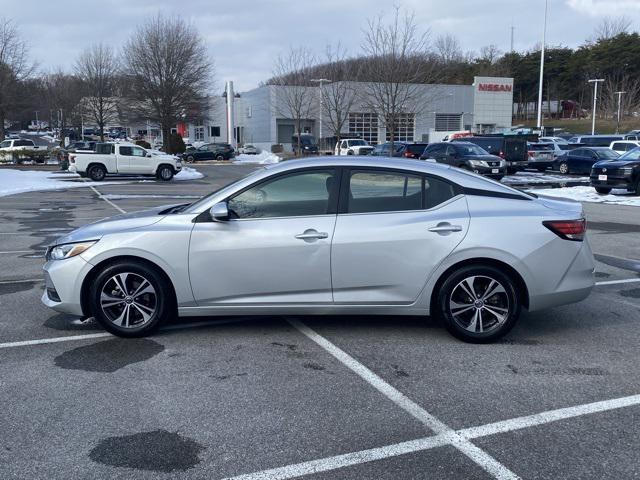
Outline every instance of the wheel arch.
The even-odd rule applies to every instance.
[[[171,168],[174,173],[174,175],[178,173],[178,171],[173,164],[169,163],[159,163],[156,167],[154,173],[154,174],[158,174],[157,173],[161,167],[167,166],[167,167]]]
[[[133,255],[123,255],[108,258],[103,260],[92,267],[85,277],[82,283],[80,295],[80,301],[83,315],[87,316],[91,315],[90,301],[89,294],[92,283],[103,269],[111,264],[126,261],[141,263],[154,270],[163,278],[169,287],[169,299],[173,307],[177,309],[177,298],[173,282],[165,270],[159,265],[145,258]]]
[[[445,271],[440,274],[433,287],[430,294],[430,310],[433,314],[433,308],[437,303],[437,295],[442,285],[451,274],[456,270],[460,268],[474,265],[481,266],[491,266],[499,269],[511,278],[516,285],[519,297],[522,304],[525,308],[529,308],[529,291],[525,281],[521,274],[514,268],[506,262],[494,258],[484,257],[474,257],[459,261],[448,267]]]
[[[99,166],[103,168],[104,168],[105,172],[109,173],[109,171],[107,167],[104,163],[97,161],[91,161],[87,166],[85,172],[88,174],[92,167],[93,168],[95,166]]]

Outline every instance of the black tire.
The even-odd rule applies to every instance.
[[[218,160],[223,160],[225,159],[223,155],[220,154],[216,156],[215,159]]]
[[[634,194],[640,196],[640,175],[636,180],[633,189]]]
[[[352,150],[348,150],[347,153],[347,155],[354,155],[354,152]]]
[[[169,165],[160,165],[157,170],[156,175],[157,178],[162,181],[169,181],[173,178],[174,174],[174,172],[173,168]]]
[[[462,267],[452,272],[445,280],[439,289],[434,309],[442,319],[448,331],[457,338],[468,343],[489,343],[502,337],[512,329],[520,315],[521,305],[516,284],[512,278],[501,270],[492,266],[479,264]],[[495,293],[485,298],[480,297],[483,287],[485,295],[493,280],[503,287],[501,291]],[[469,291],[468,283],[462,284],[467,278],[474,278],[472,292],[478,295],[471,303],[471,295],[465,292]],[[504,310],[502,321],[495,313],[499,311],[494,309]],[[459,306],[456,314],[452,313],[452,302]],[[463,305],[471,305],[467,310],[463,310]],[[480,325],[483,331],[479,332],[478,319],[480,319]],[[467,316],[469,322],[466,326]],[[474,324],[474,314],[476,319]]]
[[[605,187],[594,187],[597,193],[605,195],[610,193],[612,189],[613,188]]]
[[[188,155],[186,158],[186,162],[189,163],[193,163],[195,159],[194,158],[192,155]]]
[[[94,181],[103,181],[106,175],[106,170],[104,166],[100,165],[94,165],[93,164],[87,173],[89,177],[90,178]]]
[[[115,335],[128,338],[145,336],[152,333],[168,318],[176,312],[173,299],[170,295],[172,290],[162,275],[145,263],[133,261],[118,261],[107,266],[100,272],[92,283],[89,294],[91,311],[94,317],[104,329]],[[148,297],[152,294],[146,293],[134,297],[129,295],[143,284],[141,278],[149,282],[154,292],[153,297],[153,303]],[[121,305],[103,306],[101,302],[103,288],[115,300],[123,298]],[[125,281],[126,296],[119,290],[113,278],[120,274],[126,274]],[[118,316],[124,314],[125,307],[130,310],[127,317],[122,319],[120,323],[131,322],[129,326],[117,324]],[[151,304],[154,310],[146,320],[142,314],[143,309],[149,314]]]
[[[558,168],[560,173],[563,174],[568,174],[572,173],[570,171],[569,165],[565,162],[561,162]]]

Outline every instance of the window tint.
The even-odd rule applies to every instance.
[[[334,184],[335,170],[315,170],[283,176],[261,183],[246,190],[228,201],[228,207],[234,217],[242,219],[299,216],[323,215],[330,212],[330,193]]]
[[[425,177],[425,208],[430,209],[454,197],[456,194],[454,186],[443,180],[433,177]]]
[[[352,171],[349,182],[349,195],[347,213],[361,213],[395,211],[417,210],[422,208],[422,176],[394,172],[372,171]]]
[[[442,144],[439,144],[428,147],[425,153],[431,155],[443,155],[445,151],[446,147],[446,145]]]
[[[407,146],[407,150],[414,154],[418,154],[418,155],[423,153],[425,148],[426,148],[426,144],[411,144]]]
[[[132,153],[133,147],[129,146],[128,146],[120,146],[119,153],[123,156],[131,156],[134,154]]]

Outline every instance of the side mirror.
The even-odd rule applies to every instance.
[[[211,217],[213,221],[225,221],[229,220],[229,215],[228,206],[226,202],[219,202],[210,208],[209,212]]]
[[[146,156],[147,157],[152,157],[152,154],[151,153],[147,153]]]

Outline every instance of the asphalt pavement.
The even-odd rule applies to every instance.
[[[492,345],[470,345],[455,340],[434,319],[414,317],[227,317],[176,319],[151,338],[129,340],[112,337],[91,321],[54,312],[41,305],[43,248],[55,237],[84,224],[125,211],[185,201],[207,193],[259,167],[247,165],[204,165],[195,167],[207,176],[198,180],[166,183],[125,179],[98,187],[28,193],[0,198],[0,479],[172,478],[215,479],[238,477],[247,480],[274,478],[343,479],[473,479],[496,478],[551,479],[615,479],[640,477],[640,372],[637,367],[640,313],[640,208],[585,203],[599,284],[584,302],[524,315],[509,336]]]

